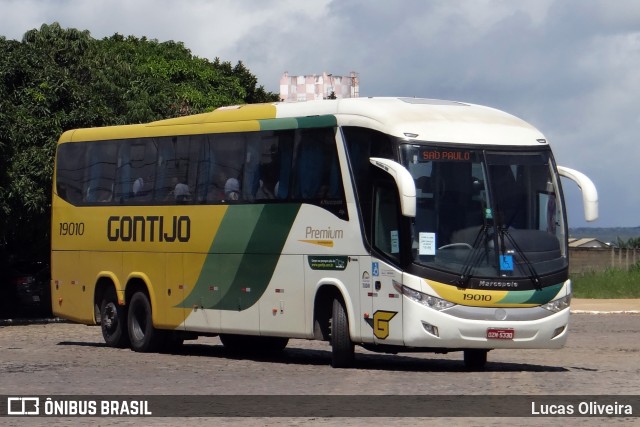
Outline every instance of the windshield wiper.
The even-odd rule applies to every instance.
[[[459,277],[455,282],[457,287],[460,288],[466,289],[469,281],[472,278],[471,273],[483,255],[481,251],[477,251],[481,238],[485,237],[489,228],[490,228],[487,224],[483,224],[476,235],[471,249],[465,260],[463,269]]]
[[[499,227],[499,231],[501,239],[502,246],[501,250],[504,256],[506,251],[504,247],[504,237],[505,235],[513,247],[520,256],[527,268],[529,272],[529,278],[533,284],[536,290],[542,290],[541,282],[540,278],[535,269],[533,265],[528,259],[525,254],[520,248],[513,237],[508,231],[507,226]]]

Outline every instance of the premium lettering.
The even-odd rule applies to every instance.
[[[170,217],[156,216],[112,216],[108,218],[107,227],[107,236],[109,241],[138,242],[188,242],[190,238],[191,225],[189,216],[174,216]]]
[[[305,231],[305,239],[341,239],[345,236],[343,230],[337,229],[339,230],[334,230],[330,227],[326,229],[318,229],[308,226]]]

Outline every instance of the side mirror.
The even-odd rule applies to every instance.
[[[410,217],[416,217],[416,187],[413,178],[407,169],[399,163],[388,159],[380,158],[370,158],[370,162],[375,166],[383,170],[393,177],[396,183],[400,196],[401,212],[403,216]]]
[[[557,168],[560,175],[574,181],[582,191],[583,204],[585,219],[587,221],[595,221],[598,217],[598,197],[597,190],[593,182],[587,176],[580,172],[563,166],[558,166]]]

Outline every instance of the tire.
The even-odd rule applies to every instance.
[[[103,337],[106,343],[109,347],[124,348],[129,345],[129,341],[127,325],[127,311],[125,306],[119,306],[114,288],[108,288],[104,294],[100,306],[100,323]]]
[[[330,339],[332,350],[332,360],[331,365],[335,368],[347,368],[352,366],[354,361],[354,345],[350,338],[348,317],[343,302],[339,299],[334,299],[332,308],[331,331],[331,335]]]
[[[464,351],[464,365],[467,370],[475,371],[479,371],[484,369],[486,365],[487,360],[487,356],[488,350],[482,349],[469,349]]]
[[[258,343],[258,347],[261,354],[269,356],[273,356],[278,354],[282,352],[286,347],[288,343],[289,339],[284,337],[268,337],[259,337]]]
[[[220,334],[219,337],[225,349],[232,353],[237,354],[241,354],[250,352],[251,346],[249,340],[247,336],[232,334]]]
[[[160,348],[164,340],[163,331],[156,330],[153,326],[151,305],[146,294],[142,292],[135,292],[129,303],[128,318],[128,330],[131,349],[137,352],[153,352]]]

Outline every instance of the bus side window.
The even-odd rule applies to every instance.
[[[65,200],[72,204],[77,205],[82,203],[82,198],[83,178],[85,173],[86,143],[67,143],[59,145],[58,149],[57,164],[56,189],[57,194]],[[80,159],[80,165],[77,164]]]
[[[127,140],[118,142],[118,155],[116,171],[115,202],[119,204],[123,204],[127,203],[130,195],[130,189],[132,180],[131,177],[131,162],[130,158],[131,150],[131,143]]]
[[[394,159],[392,144],[388,136],[380,132],[371,129],[355,127],[344,127],[341,128],[345,142],[351,170],[351,175],[355,185],[356,194],[363,213],[362,218],[367,240],[371,242],[371,211],[373,208],[372,193],[371,189],[372,181],[372,167],[369,160],[370,157],[378,157]]]
[[[299,131],[296,136],[294,166],[294,199],[319,206],[344,219],[348,218],[346,207],[344,200],[344,195],[335,140],[335,128],[316,128]]]
[[[398,199],[397,192],[394,186],[390,184],[386,185],[385,184],[375,187],[374,200],[374,246],[389,257],[398,260],[400,249],[399,232]]]
[[[278,154],[278,139],[272,133],[266,133],[262,135],[261,148],[261,157],[259,169],[260,176],[258,188],[256,192],[256,199],[264,201],[275,198],[275,187],[278,180],[279,169]]]
[[[191,161],[190,154],[190,140],[188,136],[176,136],[172,137],[159,138],[159,150],[157,176],[155,188],[155,199],[156,203],[178,203],[182,204],[192,202],[191,191],[189,184],[189,173]]]
[[[85,192],[85,201],[91,203],[107,203],[112,201],[114,189],[116,166],[116,145],[111,141],[101,141],[91,145],[88,155],[88,164],[86,185]]]
[[[131,190],[130,196],[133,198],[132,202],[136,203],[147,202],[152,199],[152,191],[154,186],[155,174],[155,170],[157,159],[157,150],[153,139],[148,138],[135,142],[131,146],[131,175],[130,179],[132,179]]]
[[[219,185],[222,192],[222,202],[242,200],[245,195],[251,192],[248,190],[243,190],[245,184],[244,179],[244,164],[247,158],[247,136],[242,133],[232,133],[228,134],[222,134],[216,137],[216,156],[217,160],[216,164],[217,176],[219,180]]]
[[[310,130],[302,130],[296,136],[297,155],[296,162],[296,176],[297,180],[296,185],[295,197],[304,200],[312,199],[321,197],[323,172],[325,169],[325,157],[323,151],[323,142],[321,136],[315,128]]]
[[[334,130],[330,128],[310,130],[303,134],[299,153],[298,165],[299,189],[303,200],[312,199],[341,199],[343,193],[337,153],[335,147]]]
[[[291,173],[293,162],[294,136],[292,131],[283,131],[278,134],[279,138],[278,143],[279,150],[278,154],[279,172],[278,179],[274,188],[274,192],[277,199],[285,200],[289,198],[291,183]]]
[[[215,183],[215,154],[213,148],[213,135],[202,135],[196,149],[199,151],[197,159],[197,175],[195,191],[196,203],[206,203],[209,198],[210,191],[213,187]]]
[[[242,189],[242,199],[246,201],[253,201],[260,186],[261,141],[259,133],[255,132],[247,134],[245,161],[243,167],[243,176],[242,180],[243,184]]]

